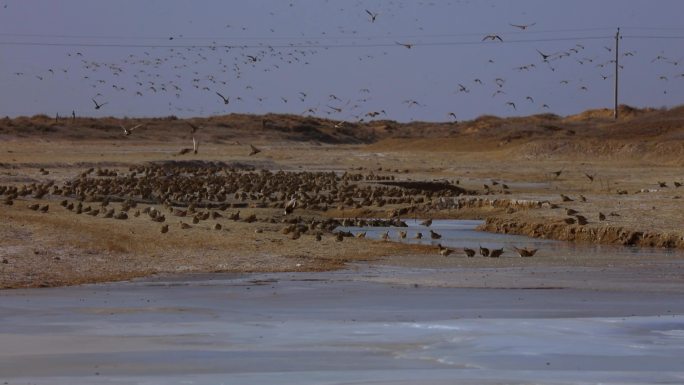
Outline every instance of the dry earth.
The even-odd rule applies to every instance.
[[[64,186],[90,168],[126,174],[130,168],[152,164],[205,165],[210,162],[245,173],[248,169],[295,172],[345,172],[363,175],[365,179],[356,184],[371,188],[389,181],[414,183],[395,187],[416,198],[413,202],[380,201],[335,203],[325,209],[297,208],[289,217],[282,214],[282,202],[263,206],[248,198],[240,208],[242,219],[254,213],[258,220],[250,223],[225,218],[239,209],[234,205],[221,211],[222,218],[202,221],[185,231],[162,201],[139,202],[125,221],[75,213],[59,205],[62,200],[99,208],[101,200],[52,193],[11,197],[6,192],[0,198],[13,204],[0,204],[0,288],[61,285],[116,280],[161,273],[282,271],[334,269],[355,261],[380,261],[412,266],[493,267],[558,266],[627,267],[639,262],[628,258],[593,259],[546,254],[542,250],[536,258],[470,259],[440,256],[434,248],[352,238],[337,242],[333,233],[322,231],[322,241],[315,241],[315,232],[305,233],[295,240],[283,233],[284,221],[298,216],[310,221],[332,218],[411,216],[417,217],[486,219],[483,230],[582,242],[684,248],[683,189],[674,184],[684,183],[684,107],[667,110],[640,110],[622,106],[622,118],[614,123],[608,110],[596,110],[569,117],[548,115],[503,119],[486,116],[469,122],[400,124],[389,120],[347,125],[321,119],[278,115],[257,116],[235,115],[190,120],[200,128],[194,135],[199,142],[198,154],[177,155],[181,148],[193,147],[188,122],[171,117],[151,119],[53,119],[43,116],[0,119],[0,186]],[[440,196],[414,190],[417,182],[439,181],[475,193],[461,196]],[[161,235],[159,224],[131,213],[151,206],[166,214],[169,232]],[[677,255],[643,262],[643,266],[680,266]],[[145,124],[128,136],[124,136],[119,125]],[[33,204],[50,205],[47,214],[27,208]],[[113,200],[108,207],[121,211],[122,203]],[[250,143],[263,152],[250,157]],[[223,225],[220,231],[212,229],[216,223]],[[564,202],[561,193],[573,200]],[[578,211],[568,216],[566,209]]]

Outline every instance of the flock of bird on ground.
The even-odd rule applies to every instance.
[[[192,106],[197,94],[189,92],[195,91],[215,97],[216,111],[225,112],[218,107],[229,108],[231,112],[241,110],[240,104],[261,105],[269,98],[279,100],[282,107],[296,114],[326,116],[334,119],[363,121],[387,117],[389,109],[398,107],[370,108],[371,104],[377,106],[371,86],[361,86],[355,94],[340,95],[329,91],[327,97],[311,97],[318,92],[306,90],[296,90],[278,95],[266,89],[260,89],[250,76],[285,70],[289,66],[310,66],[318,55],[323,55],[329,48],[312,38],[307,44],[249,46],[245,45],[223,45],[219,42],[187,47],[156,48],[132,53],[119,60],[105,61],[96,59],[86,51],[70,51],[65,53],[74,63],[64,68],[47,68],[32,74],[22,71],[15,72],[15,76],[30,77],[43,81],[62,74],[72,80],[77,76],[80,82],[92,88],[91,106],[96,110],[105,109],[123,98],[142,98],[162,96],[168,101],[169,110],[184,113],[207,113]],[[548,71],[558,74],[557,87],[574,87],[575,92],[587,92],[595,81],[604,81],[611,78],[615,60],[613,48],[609,46],[590,47],[578,41],[553,52],[531,47],[528,61],[513,68],[498,69],[500,75],[485,75],[471,79],[453,79],[454,104],[458,105],[458,98],[487,93],[496,98],[511,112],[518,111],[523,103],[535,107],[533,111],[551,110],[552,106],[539,95],[524,94],[508,88],[505,72],[528,73],[534,71]],[[680,70],[682,59],[662,53],[650,59],[652,65],[659,65],[656,82],[663,84],[676,78],[684,78],[684,72]],[[391,12],[360,8],[359,17],[374,25]],[[537,23],[510,23],[506,28],[519,34],[529,33],[537,27]],[[483,35],[481,43],[499,44],[507,41],[506,32]],[[579,79],[572,75],[568,63],[595,68]],[[425,107],[425,103],[407,96],[402,103],[407,109]],[[359,56],[359,60],[368,60],[387,55],[391,47],[384,47],[383,51]],[[395,41],[397,47],[413,50],[422,42]],[[625,51],[620,54],[626,60],[639,54],[635,51]],[[496,63],[495,57],[483,61],[483,69]],[[458,111],[449,111],[444,114],[456,122]],[[88,114],[81,103],[72,113]],[[172,36],[168,39],[174,41],[182,40],[184,36]],[[353,36],[357,31],[345,31]],[[561,73],[566,73],[570,76],[564,79]],[[228,31],[235,27],[228,25]]]

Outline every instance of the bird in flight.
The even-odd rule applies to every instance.
[[[225,105],[228,105],[229,103],[229,96],[228,98],[223,96],[221,93],[217,92],[216,93],[223,101]]]
[[[495,35],[491,34],[493,35],[486,35],[482,40],[482,41],[491,40],[493,41],[498,40],[501,42],[503,42],[503,40],[499,35]]]
[[[413,46],[413,44],[409,43],[394,42],[397,44],[405,47],[408,49],[411,49]]]
[[[127,129],[127,128],[122,125],[119,126],[123,129],[123,132],[124,136],[128,136],[131,135],[132,131],[142,126],[142,124],[139,124],[135,126]]]
[[[255,155],[261,152],[261,150],[250,144],[251,152],[250,151],[249,156]]]
[[[542,56],[543,60],[543,61],[547,61],[549,57],[553,56],[549,54],[544,54],[544,53],[537,49],[536,51]]]
[[[457,117],[455,113],[454,112],[450,112],[448,115],[448,116],[453,117],[454,120],[457,120]]]
[[[98,110],[102,107],[108,103],[109,102],[105,102],[101,104],[98,104],[96,100],[94,99],[91,100],[93,101],[95,105],[95,109]]]
[[[201,128],[203,127],[201,127],[189,122],[185,122],[191,127],[191,133],[193,134]]]
[[[521,30],[525,30],[532,26],[536,25],[536,21],[535,23],[527,24],[528,25],[520,24],[513,24],[509,23],[510,25],[511,26],[517,28]]]
[[[517,110],[516,106],[514,102],[506,102],[506,105],[511,106],[514,110],[518,111]]]
[[[371,18],[371,22],[375,22],[376,19],[378,15],[378,13],[374,13],[366,9],[365,11]]]

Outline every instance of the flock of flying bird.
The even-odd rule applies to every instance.
[[[92,101],[95,110],[103,110],[125,98],[153,98],[166,101],[170,111],[186,114],[202,114],[218,112],[248,110],[270,101],[269,108],[274,108],[274,100],[284,109],[295,114],[325,116],[335,119],[363,121],[388,117],[388,112],[400,107],[387,105],[383,108],[370,86],[360,86],[356,94],[327,92],[327,96],[319,95],[320,91],[298,90],[278,95],[258,84],[259,73],[264,74],[285,71],[287,66],[309,66],[330,48],[313,38],[304,44],[278,45],[224,45],[216,41],[207,45],[158,47],[129,54],[117,61],[98,60],[81,51],[72,51],[65,53],[74,61],[65,68],[49,68],[33,75],[40,81],[63,74],[73,80],[74,71],[80,82],[92,88]],[[485,75],[453,82],[453,105],[458,106],[461,97],[481,97],[488,94],[511,112],[551,110],[552,106],[540,96],[522,93],[514,85],[510,86],[504,72],[529,73],[536,71],[549,71],[558,76],[558,87],[569,87],[580,93],[587,92],[596,81],[611,79],[614,54],[609,46],[591,48],[579,42],[558,50],[530,49],[529,60],[513,68],[499,68],[500,76]],[[650,61],[664,72],[657,75],[657,82],[665,83],[675,78],[684,78],[684,72],[677,73],[682,60],[660,53]],[[582,78],[563,77],[568,63],[595,69]],[[504,32],[483,35],[480,42],[493,45],[507,42],[507,36]],[[368,23],[375,25],[387,14],[371,9],[358,9],[358,13],[365,14]],[[511,23],[507,27],[518,34],[534,30],[538,23]],[[217,104],[196,108],[196,96],[189,91],[200,92],[205,100],[212,94]],[[384,45],[382,53],[374,52],[360,55],[358,60],[363,61],[387,55],[392,48]],[[425,103],[407,96],[402,103],[408,109],[427,107]],[[396,46],[412,50],[423,43],[420,41],[395,41]],[[444,114],[454,121],[458,120],[459,111],[448,111]],[[498,60],[494,57],[483,62],[482,68],[495,64]],[[621,54],[625,59],[636,56],[637,52],[627,51]],[[169,40],[180,41],[184,36],[171,36]],[[26,76],[25,72],[16,72],[16,76]]]

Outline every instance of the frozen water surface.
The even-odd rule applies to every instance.
[[[339,272],[163,277],[127,282],[46,289],[0,291],[0,383],[5,384],[531,384],[600,384],[684,383],[684,298],[680,293],[562,289],[481,289],[381,283],[363,277],[414,273],[400,268],[359,266]],[[487,242],[510,242],[499,238],[488,238]],[[461,229],[470,235],[472,226]]]

